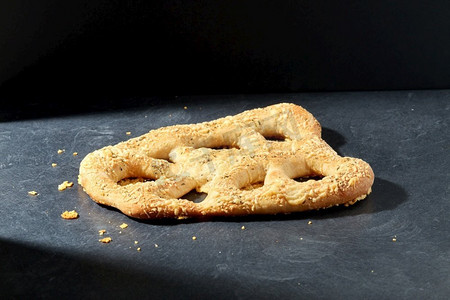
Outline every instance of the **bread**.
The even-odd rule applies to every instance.
[[[282,103],[199,124],[171,126],[153,130],[139,137],[94,151],[86,156],[80,164],[79,182],[94,201],[117,208],[128,216],[143,219],[200,217],[205,216],[236,216],[240,215],[289,213],[322,208],[343,204],[348,205],[364,198],[371,192],[374,176],[371,166],[359,159],[339,156],[321,137],[320,123],[307,111],[298,105]],[[182,197],[193,189],[208,195],[198,204]],[[307,178],[300,182],[295,178]]]

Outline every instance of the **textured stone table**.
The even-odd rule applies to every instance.
[[[0,287],[1,295],[23,297],[133,297],[156,296],[160,298],[248,298],[377,299],[446,298],[450,293],[450,240],[449,236],[450,186],[450,91],[425,91],[328,93],[130,98],[94,101],[83,107],[72,98],[70,102],[33,101],[3,109],[0,114]],[[376,176],[372,195],[351,207],[341,207],[298,214],[190,221],[143,222],[129,218],[117,211],[93,203],[76,182],[80,160],[88,153],[98,148],[125,140],[162,126],[205,121],[278,102],[293,102],[306,108],[319,120],[323,128],[323,138],[342,155],[362,158],[371,164]],[[60,213],[74,209],[81,215],[77,220],[62,220]],[[113,240],[108,244],[100,243],[98,231],[104,229]],[[58,192],[58,185],[66,180],[74,182],[74,187]],[[32,190],[38,192],[37,196],[27,195]],[[124,229],[119,227],[123,222],[129,225]]]

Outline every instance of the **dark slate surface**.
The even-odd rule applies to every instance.
[[[46,103],[2,111],[0,129],[0,287],[2,295],[16,297],[105,297],[216,298],[228,298],[399,299],[443,299],[450,294],[450,241],[449,237],[450,185],[450,91],[425,91],[291,94],[132,98],[110,104],[106,101],[89,103],[84,110],[76,110],[81,105],[74,102],[64,104]],[[358,157],[370,163],[376,175],[373,192],[367,199],[349,208],[341,207],[325,210],[287,215],[190,221],[146,222],[131,219],[115,210],[103,207],[91,201],[76,182],[80,161],[88,153],[98,148],[128,139],[127,130],[134,137],[161,126],[206,121],[254,108],[284,101],[300,104],[310,111],[323,124],[323,138],[342,155]],[[69,221],[60,218],[61,211],[73,209],[80,213],[80,219]],[[65,179],[76,183],[72,188],[61,192],[56,187]],[[113,239],[109,245],[98,241],[101,228]],[[75,114],[66,109],[45,113],[53,106],[74,107]],[[40,194],[34,197],[26,193],[33,189]],[[130,225],[125,230],[118,227],[124,222]],[[57,154],[57,149],[65,149],[64,154]]]

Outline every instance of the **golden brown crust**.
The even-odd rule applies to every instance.
[[[321,128],[317,120],[302,107],[292,104],[283,103],[263,108],[246,111],[235,116],[192,125],[179,125],[161,128],[113,146],[108,146],[87,155],[81,163],[79,182],[94,201],[117,208],[129,216],[143,219],[287,213],[328,207],[341,204],[352,204],[369,194],[374,178],[373,171],[367,163],[359,159],[340,156],[320,138]],[[193,189],[208,194],[202,202],[195,203],[182,197]],[[322,180],[295,181],[294,177],[323,176]]]

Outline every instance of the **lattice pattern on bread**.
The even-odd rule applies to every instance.
[[[198,217],[205,216],[235,216],[239,215],[288,213],[328,207],[343,204],[348,205],[362,199],[371,192],[374,176],[371,166],[359,159],[339,156],[321,137],[320,123],[307,111],[298,105],[283,103],[262,108],[246,111],[237,115],[197,124],[171,126],[153,130],[139,137],[94,151],[84,158],[80,166],[79,183],[95,202],[114,207],[132,217],[145,219]],[[194,189],[208,195],[198,204],[182,197]],[[312,178],[301,182],[294,179],[301,177]]]

